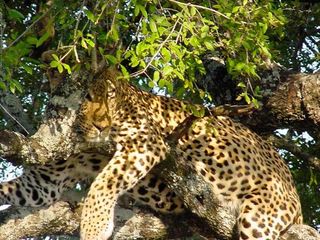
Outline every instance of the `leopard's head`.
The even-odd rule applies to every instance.
[[[89,88],[83,102],[80,107],[76,122],[76,126],[77,130],[87,142],[99,142],[108,140],[109,127],[110,127],[112,120],[112,116],[115,110],[116,106],[116,91],[118,86],[115,86],[115,82],[118,75],[118,73],[112,70],[108,69],[98,77]]]

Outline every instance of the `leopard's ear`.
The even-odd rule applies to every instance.
[[[94,101],[93,100],[93,95],[91,91],[88,91],[85,96],[85,99],[90,102]]]
[[[108,67],[102,70],[98,77],[99,78],[103,79],[110,78],[116,78],[117,76],[117,75],[121,74],[119,70],[115,67],[117,66],[112,66]]]

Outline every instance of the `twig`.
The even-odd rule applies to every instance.
[[[172,28],[172,29],[166,38],[160,45],[158,49],[154,55],[153,55],[148,63],[145,67],[145,68],[134,73],[129,76],[134,77],[135,77],[140,75],[146,72],[146,71],[152,63],[152,62],[159,53],[163,47],[164,45],[169,39],[173,33],[176,27],[176,26],[180,19],[180,16],[176,21],[173,27]]]
[[[174,0],[169,0],[169,2],[173,2],[174,3],[183,5],[197,8],[209,11],[221,16],[227,19],[229,19],[231,18],[222,13],[211,8],[206,7],[199,5],[189,3],[185,3]]]
[[[252,105],[231,105],[225,104],[227,105],[223,105],[209,109],[206,109],[205,116],[237,116],[252,113],[252,111],[256,108]],[[192,115],[188,116],[182,123],[178,125],[166,139],[172,143],[174,146],[180,138],[185,135],[194,122],[196,120],[200,118],[192,114]]]
[[[281,137],[274,135],[272,135],[268,137],[268,141],[272,143],[275,147],[287,150],[288,151],[297,157],[303,160],[308,164],[318,170],[320,170],[320,159],[314,156],[313,156],[305,151],[300,147],[298,146],[293,142],[285,138],[281,138]]]
[[[44,13],[36,20],[21,34],[11,43],[5,48],[3,49],[8,49],[14,45],[16,43],[26,34],[27,34],[30,29],[36,24],[51,11],[52,7],[52,6]]]
[[[8,116],[12,118],[26,133],[28,135],[30,134],[28,130],[12,115],[0,102],[0,107],[4,110],[7,115],[8,113]]]
[[[208,115],[219,116],[234,116],[245,115],[250,114],[256,109],[253,104],[247,105],[232,105],[226,104],[224,105],[218,106],[208,110],[207,109],[208,113],[206,113],[207,117]]]
[[[79,13],[77,17],[76,24],[74,30],[74,39],[78,38],[77,37],[77,32],[79,25],[81,17],[81,13]],[[86,1],[84,1],[86,0],[82,1],[81,7],[81,11],[83,9]]]

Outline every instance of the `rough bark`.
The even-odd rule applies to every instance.
[[[139,212],[124,209],[117,211],[121,216],[116,218],[118,224],[114,235],[116,239],[131,239],[135,238],[150,239],[168,238],[173,239],[183,237],[187,237],[198,234],[200,239],[214,239],[225,239],[236,238],[234,227],[236,216],[233,211],[219,203],[211,189],[199,176],[195,175],[192,169],[175,153],[173,140],[168,160],[156,169],[173,190],[180,195],[193,214],[185,215],[175,218],[171,216],[161,216],[151,213]],[[20,165],[22,162],[42,164],[48,161],[64,158],[79,150],[77,146],[78,140],[74,132],[74,122],[83,91],[77,84],[88,75],[81,74],[66,82],[53,97],[49,105],[46,119],[35,134],[28,138],[16,133],[8,131],[0,131],[0,156]],[[48,209],[27,213],[30,209],[24,210],[24,215],[16,215],[9,211],[5,211],[1,217],[4,223],[0,229],[0,239],[20,239],[27,236],[39,236],[64,233],[73,235],[78,233],[79,212],[66,204],[60,202],[48,208]],[[294,124],[303,122],[303,115],[310,126],[316,126],[319,122],[319,112],[317,108],[320,104],[307,104],[307,101],[319,101],[319,93],[315,90],[315,85],[305,83],[305,79],[317,79],[314,75],[306,76],[297,75],[292,81],[298,81],[290,84],[285,82],[273,93],[269,99],[273,97],[273,102],[291,99],[292,103],[284,112],[284,105],[278,104],[265,105],[272,108],[271,123],[278,124],[294,122]],[[298,229],[297,233],[304,231],[308,233],[309,239],[320,239],[314,233],[305,226],[296,226],[291,229]],[[1,235],[5,232],[10,230],[10,235]],[[287,239],[294,239],[290,235]],[[295,235],[296,239],[302,239]],[[273,118],[278,121],[272,122]],[[305,240],[307,235],[303,235]],[[7,221],[3,219],[12,219]],[[299,109],[304,113],[300,113]]]
[[[47,208],[43,209],[19,208],[9,208],[5,214],[2,213],[0,217],[1,223],[5,223],[0,226],[0,240],[14,240],[23,239],[27,237],[43,236],[50,235],[73,235],[78,232],[80,216],[78,212],[72,211],[68,203],[64,202],[58,202]]]
[[[259,131],[264,130],[272,131],[280,127],[290,127],[302,131],[307,131],[315,137],[319,139],[320,133],[319,127],[320,121],[320,96],[319,92],[320,80],[320,73],[310,74],[290,74],[284,73],[281,76],[280,82],[270,95],[264,99],[264,105],[263,109],[255,114],[251,123],[258,130],[262,123],[265,123],[266,116],[268,120],[268,124],[263,124]]]

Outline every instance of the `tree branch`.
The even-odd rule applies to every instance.
[[[25,111],[24,111],[20,101],[17,96],[7,92],[0,92],[0,110],[3,114],[4,117],[9,124],[10,129],[14,129],[12,130],[28,135],[32,134],[36,131],[30,120],[28,116]]]
[[[12,208],[8,210],[3,213],[1,211],[0,219],[2,224],[0,227],[0,240],[16,240],[23,239],[27,237],[45,236],[49,234],[56,235],[65,234],[69,235],[73,235],[78,232],[79,221],[80,217],[79,213],[73,211],[70,207],[68,203],[64,202],[58,202],[45,209],[19,208]]]
[[[305,151],[300,147],[293,142],[287,139],[279,137],[275,135],[270,135],[267,140],[273,144],[276,147],[280,149],[284,149],[290,152],[298,158],[303,160],[305,164],[306,163],[316,169],[320,171],[320,159],[315,156],[313,156]]]

